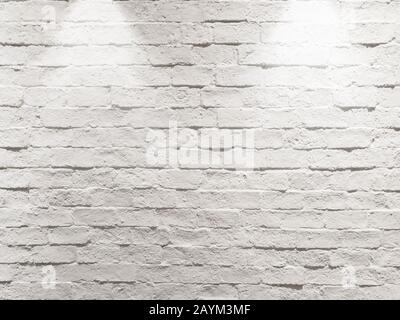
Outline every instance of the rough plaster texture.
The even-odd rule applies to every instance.
[[[303,299],[370,298],[400,298],[400,27],[400,0],[374,1],[173,0],[91,1],[0,1],[0,298],[148,299],[159,298]],[[207,138],[185,149],[198,149],[224,158],[233,145],[251,152],[244,156],[254,158],[246,169],[234,155],[233,161],[153,161],[150,156],[155,149],[184,150],[187,136],[201,134],[218,139],[235,133],[252,132],[251,146],[241,138],[221,148],[210,146]],[[163,145],[172,120],[186,134],[175,144]]]

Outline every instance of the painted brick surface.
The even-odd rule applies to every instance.
[[[0,298],[147,299],[219,298],[242,299],[400,299],[400,0],[362,0],[148,0],[0,1]]]

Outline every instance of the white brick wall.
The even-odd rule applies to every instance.
[[[303,299],[322,298],[400,298],[400,0],[138,0],[0,1],[0,298],[148,299],[161,298]]]

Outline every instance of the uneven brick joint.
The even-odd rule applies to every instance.
[[[88,0],[60,1],[34,0],[0,0],[0,298],[39,299],[387,299],[400,297],[400,0]]]

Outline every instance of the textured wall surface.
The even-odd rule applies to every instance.
[[[262,299],[400,298],[400,1],[305,0],[301,1],[250,0],[10,1],[0,2],[0,298],[94,298],[99,299],[205,298]]]

